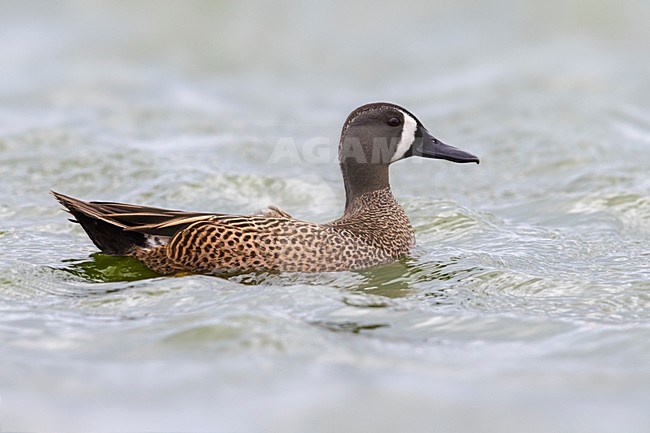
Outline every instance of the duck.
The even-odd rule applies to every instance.
[[[392,164],[415,156],[461,163],[480,163],[477,156],[437,140],[412,113],[393,103],[378,102],[362,105],[351,112],[343,124],[338,147],[338,156],[345,192],[345,207],[342,216],[330,222],[318,223],[298,219],[274,206],[256,214],[240,215],[217,213],[190,212],[116,202],[84,201],[51,190],[54,196],[73,217],[70,221],[79,223],[95,246],[104,254],[133,257],[158,274],[167,275],[188,273],[225,274],[264,271],[295,272],[329,272],[357,270],[394,262],[407,255],[415,245],[414,231],[407,215],[392,194],[389,181],[389,168]]]

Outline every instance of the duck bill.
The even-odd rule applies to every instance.
[[[476,156],[468,152],[446,144],[433,137],[426,129],[421,128],[421,141],[416,138],[416,142],[413,146],[413,150],[412,154],[428,158],[441,159],[459,163],[471,163],[469,162],[479,163],[479,158]]]

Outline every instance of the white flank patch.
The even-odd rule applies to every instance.
[[[158,236],[146,234],[145,233],[146,247],[151,248],[158,246],[166,245],[169,241],[170,237],[166,236]]]
[[[402,112],[404,120],[401,137],[391,161],[394,162],[402,158],[404,155],[412,145],[415,139],[415,134],[417,127],[417,123],[408,113]]]

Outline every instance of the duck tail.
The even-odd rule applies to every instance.
[[[110,216],[111,212],[100,203],[84,201],[58,193],[54,191],[50,191],[53,195],[74,218],[69,220],[80,224],[91,240],[103,253],[111,255],[128,255],[137,246],[146,246],[146,236],[142,233],[131,231],[125,231],[126,225]]]

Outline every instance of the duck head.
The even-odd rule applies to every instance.
[[[444,143],[432,136],[419,120],[407,110],[397,105],[389,103],[370,103],[357,108],[348,117],[343,127],[339,147],[339,159],[346,189],[347,204],[363,193],[377,189],[389,187],[388,166],[394,162],[414,156],[437,159],[442,159],[458,163],[479,162],[479,158],[470,153]]]

